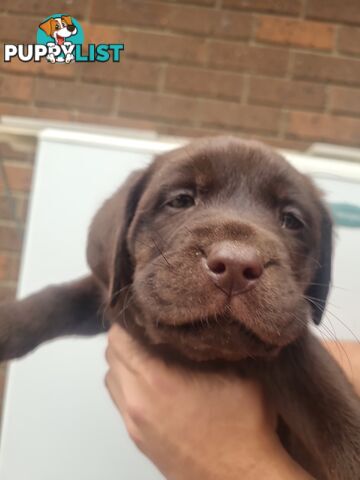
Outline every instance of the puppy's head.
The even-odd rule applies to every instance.
[[[47,35],[53,37],[57,44],[61,45],[65,42],[67,38],[77,33],[77,28],[73,25],[71,16],[63,16],[56,18],[51,18],[39,25],[39,28],[43,30]]]
[[[151,342],[170,345],[191,359],[202,360],[217,359],[237,360],[247,357],[272,356],[303,333],[310,318],[318,325],[324,308],[330,284],[332,223],[316,189],[310,180],[290,166],[282,157],[261,144],[221,137],[198,141],[156,158],[152,165],[140,175],[128,195],[125,222],[117,240],[112,287],[112,306],[126,311],[120,300],[123,287],[130,285],[136,321],[142,326]]]

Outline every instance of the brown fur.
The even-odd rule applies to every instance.
[[[360,477],[360,400],[340,369],[308,329],[309,320],[320,323],[330,284],[332,232],[331,220],[317,190],[309,179],[292,168],[283,158],[261,144],[221,137],[202,140],[157,157],[147,169],[132,174],[124,185],[107,201],[96,215],[90,229],[87,255],[93,275],[72,284],[51,287],[19,302],[0,306],[0,356],[4,359],[22,355],[43,341],[61,335],[75,333],[92,334],[101,331],[114,321],[123,324],[148,347],[191,368],[234,368],[261,381],[279,414],[279,434],[291,454],[319,480],[353,480]],[[230,242],[235,249],[254,246],[265,269],[255,288],[230,298],[214,284],[204,270],[202,263],[212,245],[223,241]],[[290,205],[300,216],[305,226],[298,230],[284,229],[280,222],[282,211]],[[174,208],[168,204],[179,193],[190,193],[195,199],[195,205],[188,208]]]

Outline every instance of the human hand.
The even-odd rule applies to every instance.
[[[114,402],[121,413],[130,436],[141,451],[155,464],[168,480],[192,480],[205,479],[209,480],[256,479],[305,479],[310,477],[293,462],[282,447],[275,433],[275,415],[268,406],[260,387],[255,382],[241,379],[233,375],[220,375],[212,373],[196,373],[166,364],[160,359],[150,355],[120,327],[116,325],[110,329],[107,356],[109,368],[106,378],[106,384]]]

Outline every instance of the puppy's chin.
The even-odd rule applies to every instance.
[[[276,355],[280,349],[278,346],[265,343],[239,323],[226,318],[219,317],[201,321],[200,320],[185,324],[176,326],[172,326],[161,323],[156,324],[149,322],[144,326],[146,332],[152,343],[163,344],[170,346],[191,360],[202,361],[216,360],[237,361],[252,357],[271,357]]]
[[[250,358],[266,358],[270,359],[276,357],[283,347],[289,344],[301,335],[305,328],[294,329],[287,335],[282,335],[276,339],[266,340],[260,337],[253,331],[246,327],[244,323],[227,315],[210,317],[205,320],[196,319],[187,323],[177,324],[171,324],[155,321],[139,311],[135,318],[137,323],[144,331],[151,344],[156,345],[164,345],[176,351],[190,360],[201,361],[222,360],[234,362]]]

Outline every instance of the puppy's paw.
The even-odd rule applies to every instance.
[[[75,59],[73,54],[67,54],[65,60],[66,63],[70,63],[74,61]]]
[[[54,54],[50,54],[46,57],[49,62],[54,64],[56,61]]]

